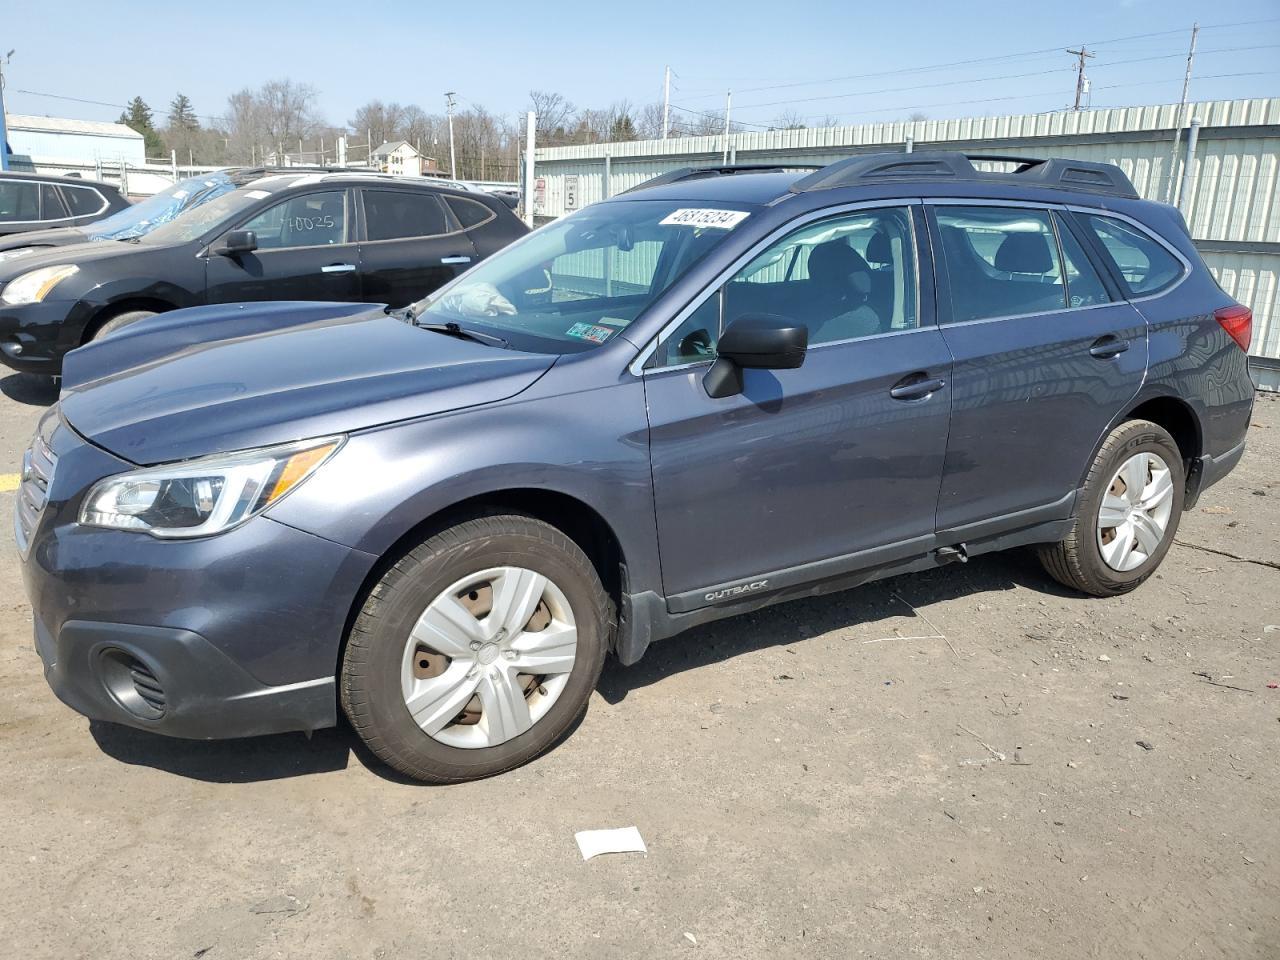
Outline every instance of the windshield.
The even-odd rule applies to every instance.
[[[227,219],[249,208],[270,195],[268,191],[251,187],[244,187],[221,195],[186,211],[180,216],[152,230],[143,238],[144,242],[162,244],[188,242],[197,239]]]
[[[541,352],[568,353],[594,348],[618,334],[692,266],[750,216],[750,210],[726,206],[700,207],[693,202],[635,200],[603,203],[551,223],[478,265],[458,280],[410,308],[419,323],[456,324],[501,336],[517,348]]]
[[[184,211],[233,190],[234,186],[224,174],[215,173],[206,176],[182,180],[155,195],[123,209],[95,223],[86,231],[90,240],[125,240],[142,236],[174,218]]]

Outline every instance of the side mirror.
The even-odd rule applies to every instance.
[[[221,245],[214,249],[213,253],[220,256],[233,256],[254,251],[258,246],[255,232],[251,230],[233,230],[226,234]]]
[[[725,330],[717,347],[718,358],[704,377],[703,384],[710,398],[721,398],[735,395],[743,390],[742,369],[793,369],[802,366],[807,351],[808,327],[790,318],[768,314],[744,314],[732,321]]]

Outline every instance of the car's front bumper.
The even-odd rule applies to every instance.
[[[32,532],[18,531],[25,585],[32,605],[36,642],[50,686],[62,701],[86,716],[186,738],[223,738],[326,727],[336,723],[335,672],[347,614],[376,558],[260,516],[225,534],[197,540],[167,541],[140,534],[79,526],[75,519],[84,493],[99,478],[133,468],[59,425],[46,431],[54,460],[47,503]]]
[[[78,331],[83,325],[80,304],[66,301],[45,301],[15,306],[0,303],[0,361],[18,371],[53,375],[60,372],[63,355],[70,349],[68,340],[72,326]]]

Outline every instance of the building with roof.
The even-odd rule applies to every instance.
[[[8,140],[15,162],[61,161],[91,164],[102,161],[142,166],[145,161],[144,136],[124,125],[117,123],[30,115],[6,114]]]
[[[411,144],[403,140],[391,142],[385,142],[373,151],[371,157],[373,167],[381,172],[400,175],[420,176],[424,173],[438,171],[436,159],[422,154]]]

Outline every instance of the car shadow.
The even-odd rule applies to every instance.
[[[51,377],[19,373],[15,373],[0,379],[0,392],[6,397],[16,402],[31,406],[48,406],[54,403],[58,398],[60,388],[57,382]]]
[[[999,593],[1020,587],[1052,595],[1075,596],[1045,575],[1027,550],[980,557],[966,564],[892,578],[826,596],[801,599],[698,627],[652,646],[638,664],[626,668],[610,658],[596,689],[611,706],[622,702],[630,691],[660,682],[673,675],[769,647],[795,645],[822,634],[890,617],[918,618],[921,634],[932,634],[936,627],[919,612],[920,607],[964,596]],[[293,733],[231,740],[193,741],[176,739],[105,722],[91,721],[90,732],[103,753],[123,763],[149,767],[189,779],[226,784],[271,781],[344,770],[353,758],[375,775],[393,783],[426,787],[386,765],[366,747],[342,717],[338,726],[311,734]],[[559,740],[568,739],[577,727],[577,722]]]

